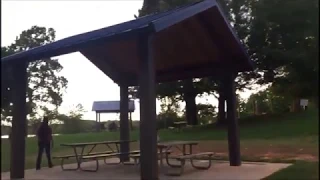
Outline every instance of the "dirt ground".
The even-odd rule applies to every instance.
[[[282,160],[280,161],[301,160],[315,162],[319,162],[319,148],[317,144],[305,142],[301,143],[296,140],[289,141],[285,140],[243,140],[240,142],[241,154],[243,159],[255,161],[253,160]],[[224,159],[228,157],[228,142],[224,140],[209,140],[207,141],[201,141],[198,145],[193,147],[193,152],[203,152],[208,151],[217,153],[216,154],[215,158],[220,159],[218,158]],[[134,143],[131,148],[134,149],[138,149],[139,145]]]
[[[240,145],[241,149],[241,156],[254,160],[255,159],[263,159],[268,160],[272,159],[291,160],[319,161],[319,150],[318,146],[311,144],[297,144],[289,142],[290,143],[283,143],[279,142],[275,143],[271,141],[265,140],[267,141],[261,141],[257,142],[249,140],[251,141],[242,141]],[[198,152],[209,151],[215,152],[217,157],[223,158],[228,156],[228,145],[226,141],[201,141],[199,145],[194,148],[194,151]]]

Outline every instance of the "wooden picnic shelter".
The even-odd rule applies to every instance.
[[[2,58],[1,65],[9,65],[12,69],[12,73],[15,83],[13,89],[13,104],[12,141],[11,178],[24,178],[25,146],[25,126],[27,122],[26,109],[26,87],[27,77],[26,68],[29,62],[79,51],[83,55],[120,86],[120,104],[121,140],[129,140],[128,101],[128,86],[139,86],[140,95],[140,145],[141,157],[140,161],[141,167],[140,175],[142,180],[158,180],[157,140],[156,121],[156,100],[155,87],[156,83],[211,76],[223,79],[227,103],[228,134],[229,150],[229,160],[231,166],[241,166],[238,126],[236,115],[235,92],[234,81],[238,72],[251,71],[253,67],[246,51],[224,15],[216,0],[205,0],[164,12],[150,15],[112,26],[73,36],[48,44]],[[123,152],[129,151],[129,145],[124,145],[119,149]]]
[[[96,126],[98,132],[100,129],[101,117],[101,113],[120,113],[120,101],[94,101],[92,107],[92,111],[95,111],[96,113]],[[134,112],[135,108],[135,104],[133,100],[129,100],[128,103],[128,107],[129,119],[131,123],[132,121],[132,113]],[[130,124],[131,128],[132,130],[132,124]],[[123,124],[123,120],[120,124],[120,127],[122,122]],[[122,125],[125,126],[126,126],[126,124]]]

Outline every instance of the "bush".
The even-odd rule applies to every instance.
[[[86,128],[85,128],[83,123],[82,120],[77,119],[73,118],[69,118],[71,119],[66,119],[62,122],[64,122],[63,126],[62,130],[63,128],[63,133],[68,134],[81,133],[86,131]]]
[[[212,124],[214,121],[213,119],[215,118],[211,116],[207,116],[205,117],[198,117],[199,119],[198,120],[200,125]]]
[[[157,127],[158,129],[162,129],[166,128],[165,129],[171,126],[173,126],[173,123],[179,121],[183,121],[183,118],[179,117],[175,112],[163,112],[165,113],[160,113],[157,117]]]
[[[111,131],[117,131],[118,130],[118,126],[116,122],[111,122],[108,126],[108,130]]]

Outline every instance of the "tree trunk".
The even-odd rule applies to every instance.
[[[270,99],[270,110],[272,114],[274,113],[274,109],[273,102],[272,98],[268,98]]]
[[[193,86],[193,79],[189,79],[184,82],[183,90],[184,88],[184,99],[186,103],[186,119],[188,124],[191,125],[196,125],[198,124],[197,113],[196,100],[195,102],[196,95],[195,90]]]
[[[260,115],[261,114],[260,111],[258,102],[256,100],[254,101],[255,103],[254,102],[255,108],[255,115]]]
[[[253,115],[256,115],[256,108],[255,110],[256,107],[254,99],[252,103]]]
[[[185,96],[186,108],[186,115],[187,123],[190,125],[196,125],[198,124],[197,113],[197,109],[194,95],[193,97],[191,96],[187,96],[186,98]]]
[[[221,125],[225,125],[226,123],[226,119],[225,104],[225,100],[226,100],[224,95],[222,94],[223,93],[219,94],[218,102],[219,101],[218,105],[218,109],[217,124]]]
[[[218,105],[218,111],[217,120],[217,124],[222,125],[226,125],[226,120],[225,103],[226,99],[224,91],[224,88],[222,82],[220,82],[218,90],[219,95],[218,102],[219,100]]]
[[[300,103],[300,98],[295,98],[292,103],[292,110],[290,111],[295,112],[299,112],[301,110]]]
[[[319,97],[318,96],[314,98],[314,104],[316,108],[319,108]]]

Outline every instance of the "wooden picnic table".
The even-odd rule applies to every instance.
[[[175,148],[179,150],[182,154],[183,155],[192,154],[192,150],[193,146],[199,145],[198,144],[198,142],[194,141],[169,141],[167,142],[159,142],[157,145],[158,148],[160,152],[160,166],[163,167],[163,154],[165,154],[165,152],[171,150],[169,149]],[[189,151],[187,154],[186,147],[187,146],[189,146]],[[169,156],[166,156],[166,161],[168,157]],[[179,147],[182,146],[182,149]]]
[[[124,143],[128,143],[135,142],[137,141],[129,140],[120,140],[118,141],[108,141],[92,142],[74,143],[64,143],[59,145],[73,148],[75,157],[77,162],[77,168],[75,169],[68,169],[71,170],[76,170],[80,169],[80,166],[82,161],[82,157],[84,156],[93,154],[92,152],[96,146],[101,145],[106,145],[108,150],[111,150],[104,153],[118,153],[120,152],[119,148],[119,144]],[[90,150],[88,152],[84,154],[85,147],[92,146]],[[114,150],[111,146],[111,145],[115,145],[116,146],[116,150]],[[80,148],[80,153],[77,152],[77,148]],[[98,153],[96,154],[101,154],[105,152],[100,152],[102,153]]]
[[[176,121],[178,122],[173,122],[174,124],[179,125],[186,125],[188,123],[185,121]]]
[[[185,121],[179,121],[177,122],[173,122],[174,128],[175,128],[179,131],[181,131],[182,128],[187,126],[187,122]]]

